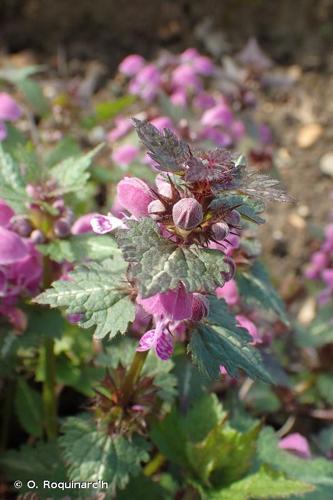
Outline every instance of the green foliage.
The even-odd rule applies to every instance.
[[[225,302],[211,297],[210,304],[210,312],[206,322],[199,325],[192,333],[191,340],[189,346],[193,359],[203,373],[212,378],[218,378],[220,371],[220,366],[224,366],[229,373],[233,376],[237,375],[238,370],[241,369],[247,373],[251,378],[257,378],[267,382],[272,382],[270,375],[266,370],[262,361],[259,351],[251,345],[252,339],[246,330],[237,326],[235,319],[229,312]]]
[[[29,78],[24,78],[17,81],[16,85],[18,89],[23,95],[32,108],[35,113],[40,116],[46,116],[50,110],[49,102],[44,95],[43,91],[40,85],[35,81]]]
[[[43,408],[41,395],[38,391],[29,386],[27,382],[22,378],[17,379],[17,386],[15,396],[15,409],[20,422],[25,431],[35,437],[41,437],[43,432]]]
[[[296,334],[296,338],[299,346],[304,347],[312,347],[319,348],[325,345],[333,342],[332,314],[333,305],[332,300],[331,302],[320,308],[312,322],[306,328],[299,325],[297,325]]]
[[[22,481],[22,488],[19,490],[21,494],[31,492],[31,488],[27,488],[27,481],[31,480],[35,481],[38,488],[38,496],[43,499],[50,498],[64,498],[64,492],[58,489],[49,489],[43,487],[44,480],[55,481],[64,481],[69,480],[64,464],[61,458],[59,449],[56,441],[46,443],[39,441],[34,446],[28,445],[24,445],[18,450],[10,450],[3,454],[0,459],[0,464],[2,471],[6,474],[6,478],[10,481],[18,480]],[[71,490],[66,489],[66,494],[70,494]]]
[[[84,414],[79,417],[70,417],[65,420],[63,424],[63,436],[59,438],[60,445],[63,450],[63,456],[68,466],[70,479],[77,481],[96,481],[101,480],[109,482],[109,488],[124,488],[128,482],[130,477],[139,473],[142,463],[147,461],[149,457],[147,450],[147,444],[144,440],[134,437],[131,441],[123,436],[116,436],[112,437],[107,434],[107,429],[97,426],[95,422],[89,416]]]
[[[82,313],[83,317],[79,324],[84,328],[89,328],[96,325],[95,338],[103,338],[109,333],[111,338],[119,332],[124,334],[129,323],[133,321],[135,316],[135,307],[124,287],[126,281],[123,271],[123,262],[117,256],[113,259],[107,259],[101,263],[93,262],[83,266],[78,266],[70,275],[70,280],[60,280],[53,283],[51,288],[39,295],[34,301],[40,304],[47,304],[53,307],[64,307],[67,313]]]
[[[25,190],[25,181],[19,165],[12,156],[5,152],[1,144],[0,145],[0,197],[5,201],[18,213],[24,213],[26,210],[26,203],[29,198]]]
[[[132,499],[139,500],[171,500],[167,490],[160,485],[160,481],[156,482],[153,481],[149,478],[143,475],[139,475],[139,476],[132,478],[129,483],[124,490],[117,492],[117,500],[128,500]]]
[[[157,224],[151,218],[145,218],[138,221],[128,221],[129,230],[123,231],[119,230],[116,236],[119,245],[123,252],[125,260],[134,264],[132,271],[134,276],[138,281],[139,293],[144,297],[149,297],[159,292],[163,292],[177,287],[181,280],[188,291],[204,290],[208,292],[213,292],[217,286],[222,286],[224,282],[220,272],[229,270],[224,261],[224,256],[220,251],[201,248],[195,246],[185,247],[178,246],[161,237],[159,233]]]
[[[81,151],[79,146],[75,139],[71,137],[67,136],[64,139],[60,140],[54,148],[46,154],[44,159],[45,163],[48,167],[52,167],[56,164],[65,160],[69,157],[76,157],[80,155]]]
[[[237,283],[239,288],[239,292],[242,298],[250,304],[254,303],[262,309],[274,312],[279,318],[283,322],[288,325],[289,321],[285,309],[284,303],[270,282],[268,275],[263,265],[259,262],[255,262],[250,268],[250,269],[240,273],[237,273]]]
[[[316,383],[320,394],[323,399],[331,406],[333,405],[333,375],[327,373],[323,373],[318,376]]]
[[[308,459],[306,460],[298,457],[288,452],[278,448],[278,440],[274,433],[273,429],[269,428],[265,428],[260,434],[258,442],[258,457],[261,462],[267,464],[271,467],[280,472],[288,474],[290,477],[316,485],[331,487],[333,492],[333,462],[322,458]]]
[[[108,235],[98,235],[86,233],[87,234],[74,235],[67,239],[62,239],[54,240],[47,244],[39,245],[38,249],[45,255],[49,256],[54,261],[60,263],[64,261],[79,263],[86,259],[90,259],[96,261],[105,259],[121,253],[116,244],[113,238]]]
[[[245,500],[275,498],[288,498],[292,495],[298,494],[302,495],[312,490],[311,485],[295,480],[288,479],[284,474],[275,472],[266,467],[261,467],[259,471],[241,480],[234,483],[229,488],[224,488],[218,491],[213,491],[207,492],[207,500]]]
[[[222,207],[229,208],[236,208],[241,215],[244,219],[259,224],[265,223],[265,220],[258,215],[263,211],[263,204],[253,200],[247,196],[243,195],[227,195],[223,194],[223,195],[218,196],[210,203],[210,207],[212,210],[216,210]]]
[[[77,192],[84,188],[90,176],[90,172],[88,170],[91,165],[93,159],[104,146],[100,145],[85,155],[68,157],[52,167],[50,173],[51,177],[57,181],[58,186],[53,193],[55,195],[61,195],[74,192]]]

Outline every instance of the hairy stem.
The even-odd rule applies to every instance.
[[[122,387],[123,397],[123,404],[127,404],[132,396],[135,385],[138,380],[148,354],[148,351],[140,352],[136,351],[130,367],[125,378],[124,383]]]
[[[45,371],[43,389],[44,414],[46,433],[49,439],[55,438],[57,434],[57,408],[56,385],[56,368],[54,348],[54,340],[47,336],[44,341],[44,355]]]

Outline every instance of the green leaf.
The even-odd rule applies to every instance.
[[[41,87],[37,82],[29,78],[26,78],[16,81],[16,86],[22,93],[35,112],[40,116],[43,116],[49,113],[50,108],[49,103],[45,96]]]
[[[11,67],[6,67],[0,70],[0,79],[16,84],[19,81],[24,80],[30,76],[45,70],[47,68],[43,65],[32,65],[30,66],[26,66],[21,68]]]
[[[170,500],[170,496],[167,491],[159,484],[146,477],[143,474],[138,476],[131,479],[129,483],[123,491],[117,492],[117,500],[128,500],[132,499],[139,500]]]
[[[80,262],[85,259],[98,260],[103,260],[110,257],[116,256],[120,259],[121,252],[118,248],[113,238],[108,235],[96,235],[87,233],[85,234],[75,235],[67,239],[55,240],[47,244],[39,245],[38,249],[45,255],[49,256],[53,261],[58,262],[68,261],[69,262]]]
[[[130,476],[136,475],[140,472],[142,462],[146,462],[149,458],[147,451],[147,444],[141,439],[134,438],[130,441],[126,437],[120,436],[111,436],[107,434],[107,430],[97,426],[90,416],[86,415],[78,417],[70,417],[65,420],[62,429],[64,435],[59,438],[60,445],[63,450],[63,456],[68,466],[70,479],[76,481],[107,481],[109,484],[109,488],[124,488],[129,481]]]
[[[216,425],[202,442],[192,445],[188,445],[188,453],[191,466],[197,476],[204,485],[213,484],[217,487],[231,483],[243,477],[250,467],[253,461],[256,450],[256,441],[259,431],[259,425],[254,426],[249,432],[241,433],[228,425]]]
[[[65,327],[65,321],[60,312],[38,307],[28,308],[28,323],[26,331],[22,337],[23,345],[25,345],[23,337],[27,337],[27,344],[28,348],[34,341],[37,346],[39,341],[40,343],[41,338],[50,337],[54,339],[62,337]]]
[[[54,196],[79,191],[84,188],[90,176],[90,172],[87,171],[91,165],[93,159],[98,153],[102,149],[103,145],[99,145],[90,152],[84,155],[77,157],[69,157],[57,164],[51,169],[50,173],[53,179],[57,180],[59,187],[53,191]]]
[[[111,338],[119,332],[123,333],[127,330],[128,324],[135,319],[135,306],[124,289],[126,282],[123,272],[123,263],[117,259],[108,259],[100,263],[92,262],[84,266],[78,266],[70,275],[70,280],[60,280],[53,283],[51,288],[39,295],[34,301],[41,304],[47,304],[53,307],[64,307],[67,313],[83,313],[83,318],[79,324],[84,328],[89,328],[96,325],[95,338],[103,338],[109,333]]]
[[[249,270],[236,274],[237,283],[241,297],[250,304],[254,302],[260,307],[265,310],[272,310],[285,324],[289,325],[289,320],[286,314],[284,303],[270,282],[268,275],[263,265],[259,262],[255,262],[250,268]]]
[[[56,164],[65,160],[69,157],[76,157],[80,155],[81,151],[79,146],[77,142],[74,138],[68,136],[63,139],[57,143],[55,147],[45,155],[44,161],[47,166],[52,167]]]
[[[323,373],[318,376],[316,381],[319,392],[323,399],[331,406],[333,405],[333,376],[327,373]]]
[[[287,474],[291,477],[308,482],[315,485],[320,485],[333,487],[333,462],[323,458],[307,459],[300,458],[284,450],[278,448],[278,440],[272,428],[265,428],[260,434],[258,442],[258,456],[260,461],[270,466],[276,470]]]
[[[190,442],[194,443],[202,441],[210,431],[212,429],[224,419],[224,414],[216,396],[206,394],[194,403],[184,416],[175,408],[160,422],[155,423],[152,428],[151,435],[152,440],[158,447],[161,453],[174,463],[185,466],[190,466],[187,448]]]
[[[288,498],[292,495],[299,494],[304,494],[314,489],[311,485],[298,481],[289,479],[283,474],[272,471],[266,467],[262,467],[259,471],[241,480],[234,483],[229,488],[224,488],[218,491],[207,491],[207,500],[244,500],[276,498]]]
[[[116,116],[126,108],[135,102],[136,97],[132,95],[126,95],[112,101],[107,101],[101,102],[96,105],[95,111],[98,122],[103,122],[112,118]]]
[[[144,298],[149,297],[159,292],[163,292],[177,287],[181,280],[189,292],[200,290],[212,292],[219,286],[225,284],[220,272],[229,270],[224,261],[224,256],[220,251],[200,248],[195,246],[185,247],[178,246],[161,237],[156,223],[150,218],[144,218],[138,221],[127,221],[128,230],[119,230],[116,236],[119,245],[123,252],[125,260],[134,264],[132,270],[134,276],[137,280],[140,293]]]
[[[35,437],[41,437],[43,432],[43,407],[41,395],[35,389],[31,388],[23,378],[18,378],[15,398],[15,409],[20,422],[25,431]]]
[[[273,391],[269,385],[259,382],[254,383],[248,393],[246,398],[246,402],[258,412],[263,413],[272,413],[277,412],[281,408],[281,404],[279,399]]]
[[[19,165],[10,154],[6,153],[0,144],[0,197],[4,200],[18,213],[26,211],[26,203],[29,198],[25,190],[25,182],[21,171]]]
[[[64,465],[60,456],[59,449],[56,441],[46,443],[39,441],[34,446],[28,445],[24,445],[18,450],[10,450],[3,454],[0,459],[0,465],[5,475],[7,480],[12,482],[19,479],[23,483],[19,493],[31,493],[31,488],[28,488],[27,483],[30,480],[35,481],[38,488],[38,497],[43,499],[52,498],[64,498],[64,491],[59,489],[44,488],[44,481],[47,480],[51,482],[56,481],[64,481],[68,480],[67,474]],[[66,494],[74,493],[70,489],[66,489]]]
[[[254,379],[258,378],[266,382],[271,383],[272,379],[265,368],[262,359],[258,350],[250,344],[252,339],[246,330],[237,326],[235,319],[228,311],[226,304],[223,300],[219,300],[215,298],[211,298],[210,303],[210,312],[207,321],[199,325],[196,330],[192,332],[191,340],[189,346],[193,360],[202,372],[211,378],[218,378],[220,371],[220,366],[224,366],[231,376],[236,376],[239,369],[241,369],[249,376]]]

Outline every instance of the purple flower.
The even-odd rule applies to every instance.
[[[150,330],[143,335],[140,340],[138,345],[137,350],[141,352],[153,349],[158,357],[163,361],[167,360],[171,357],[173,350],[173,338],[168,328],[168,323],[162,320],[158,320],[156,324],[155,329]]]
[[[155,179],[155,183],[157,187],[159,194],[166,197],[167,198],[172,198],[172,187],[170,183],[166,177],[162,174],[158,174]]]
[[[129,118],[125,117],[117,117],[115,120],[115,127],[108,133],[107,137],[108,141],[112,143],[118,140],[122,137],[128,133],[132,126],[131,124],[131,120]]]
[[[125,145],[120,146],[114,150],[112,154],[112,158],[113,162],[123,167],[127,167],[138,155],[140,151],[138,147],[129,144],[125,144]]]
[[[155,197],[148,185],[140,179],[133,177],[126,177],[118,183],[117,190],[117,199],[120,205],[130,213],[136,217],[148,216],[148,204],[155,199]]]
[[[236,283],[234,279],[231,280],[225,283],[223,287],[218,287],[216,290],[216,294],[218,298],[224,298],[228,305],[233,306],[238,304],[240,300],[238,289]]]
[[[305,437],[298,433],[292,433],[283,438],[279,442],[279,448],[289,451],[294,454],[300,457],[306,459],[311,458],[311,453],[308,441]]]
[[[322,276],[323,280],[332,293],[333,291],[333,268],[329,269],[325,269],[322,273]]]
[[[194,69],[188,64],[184,64],[177,67],[172,73],[172,84],[175,89],[180,89],[196,91],[201,91],[202,85]]]
[[[122,228],[123,229],[127,228],[126,224],[120,219],[116,217],[110,213],[106,216],[99,214],[92,217],[90,223],[93,231],[98,234],[104,234],[112,231],[118,228]]]
[[[14,212],[13,211],[4,201],[0,199],[0,226],[2,227],[6,227],[9,225],[10,219],[14,216]]]
[[[0,227],[0,265],[4,265],[11,264],[18,261],[18,260],[22,259],[28,255],[28,250],[26,245],[23,239],[15,233],[3,227]]]
[[[207,298],[203,295],[199,293],[194,293],[193,296],[192,310],[192,314],[191,319],[194,321],[200,321],[208,315],[209,311],[209,303]]]
[[[243,315],[239,314],[240,315],[236,315],[237,325],[247,330],[253,340],[253,343],[256,344],[261,343],[261,339],[256,326],[250,319]]]
[[[143,100],[147,102],[151,102],[156,96],[158,92],[160,86],[161,80],[161,76],[159,71],[157,67],[153,64],[148,64],[141,69],[136,75],[130,83],[129,90],[131,94],[139,95]]]
[[[119,67],[119,71],[125,75],[129,77],[133,76],[138,73],[139,70],[141,70],[145,63],[145,61],[143,57],[139,55],[135,54],[133,54],[128,56],[120,63]]]
[[[150,121],[151,124],[155,126],[158,130],[162,131],[164,129],[170,129],[175,132],[175,129],[171,119],[169,117],[165,116],[160,116]]]
[[[202,126],[214,127],[219,126],[230,127],[234,119],[233,114],[229,107],[225,104],[219,104],[205,111],[201,119]]]
[[[197,107],[203,110],[205,110],[213,107],[216,103],[216,102],[215,98],[208,93],[203,91],[194,97],[193,104]]]
[[[15,101],[9,94],[2,92],[0,94],[0,120],[3,121],[14,121],[18,119],[21,115],[21,110],[20,108]]]
[[[204,139],[212,141],[215,144],[220,147],[224,148],[229,146],[233,143],[231,136],[227,133],[223,131],[213,127],[205,127],[202,131],[200,136]]]
[[[179,321],[191,318],[192,314],[193,294],[187,292],[184,286],[182,283],[176,288],[163,293],[158,293],[151,297],[145,299],[138,297],[137,302],[149,313],[156,316],[161,316],[164,318],[169,318],[170,320]]]
[[[173,92],[170,96],[170,101],[171,101],[173,105],[181,107],[186,107],[187,101],[187,95],[185,90],[181,88],[179,88]]]
[[[71,233],[75,235],[86,233],[92,231],[91,221],[93,217],[98,217],[99,214],[95,213],[91,213],[82,216],[77,219],[74,223],[71,229]]]
[[[205,56],[198,55],[198,56],[194,58],[192,64],[194,69],[198,74],[206,76],[209,76],[213,74],[215,68],[213,63],[211,59]]]

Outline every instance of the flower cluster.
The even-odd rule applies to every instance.
[[[320,304],[326,304],[333,296],[333,221],[326,226],[324,234],[325,234],[325,238],[319,250],[314,253],[311,257],[310,263],[305,272],[306,277],[311,280],[321,280],[323,283],[325,288],[320,294],[318,299]]]
[[[191,48],[178,55],[164,53],[153,63],[148,63],[143,57],[134,54],[125,58],[119,66],[119,71],[125,80],[124,90],[142,99],[144,108],[140,114],[140,118],[144,118],[160,130],[168,128],[174,131],[179,137],[201,145],[211,144],[215,146],[232,148],[249,153],[254,163],[271,162],[271,134],[267,126],[263,124],[249,123],[249,118],[244,111],[255,104],[255,97],[248,85],[254,64],[249,65],[246,58],[239,57],[245,63],[241,77],[239,68],[233,72],[229,69],[223,69],[206,56],[200,54],[196,49]],[[115,125],[108,135],[108,139],[113,148],[112,158],[115,163],[125,168],[138,158],[142,152],[138,144],[133,142],[128,136],[131,130],[130,116],[119,115],[115,120]]]
[[[239,237],[242,227],[240,210],[243,203],[238,196],[228,199],[228,193],[236,192],[252,196],[271,195],[285,200],[284,195],[272,186],[277,183],[260,176],[257,185],[255,179],[248,180],[245,166],[241,159],[222,149],[207,151],[193,151],[169,129],[164,129],[163,134],[150,123],[134,120],[137,132],[142,142],[147,148],[155,169],[160,172],[156,177],[155,186],[149,186],[138,178],[125,177],[117,186],[116,210],[118,217],[111,213],[92,217],[91,226],[96,233],[103,234],[115,230],[127,230],[128,221],[148,217],[154,220],[162,237],[180,247],[196,246],[200,248],[208,248],[220,251],[224,256],[225,269],[221,273],[221,285],[233,279],[236,269],[236,262],[247,263],[251,257],[239,249]],[[140,341],[138,350],[146,350],[153,348],[160,359],[168,359],[172,353],[174,336],[183,333],[184,321],[201,321],[208,313],[208,301],[202,290],[189,293],[181,280],[177,288],[145,298],[137,294],[136,301],[138,314],[142,314],[142,309],[152,316],[155,327],[143,335]],[[258,341],[258,335],[255,327],[248,317],[238,315],[238,323],[250,332],[254,339]]]

